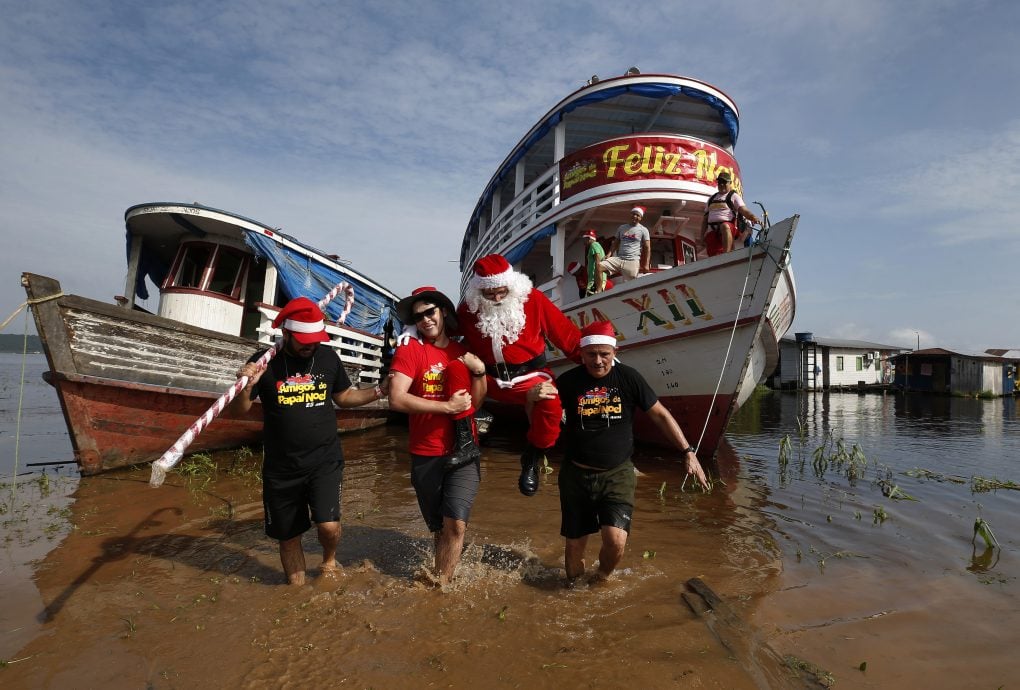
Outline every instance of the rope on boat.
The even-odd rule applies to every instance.
[[[149,485],[156,488],[164,483],[168,471],[180,461],[185,450],[201,432],[208,425],[230,404],[247,384],[250,379],[246,376],[242,376],[208,408],[160,458],[152,463]],[[336,323],[343,323],[350,312],[354,302],[354,288],[345,282],[341,282],[332,289],[317,303],[321,310],[341,292],[345,291],[345,307]],[[282,347],[282,339],[274,347],[267,350],[255,363],[257,370],[263,370]]]
[[[19,461],[20,459],[20,430],[23,407],[23,395],[25,384],[25,374],[27,355],[28,331],[28,312],[25,310],[23,346],[21,369],[21,381],[20,381],[16,427],[14,461],[14,468],[12,478],[11,505],[12,514],[16,504],[16,493]],[[9,320],[3,324],[5,326],[14,316],[13,314]],[[20,311],[24,304],[17,309]]]
[[[0,331],[2,331],[17,315],[23,309],[27,306],[30,306],[62,297],[64,294],[62,291],[49,296],[39,298],[29,299],[19,305],[15,310],[0,326]]]
[[[735,315],[727,347],[725,352],[716,387],[710,402],[703,427],[700,434],[696,448],[700,447],[707,429],[726,369],[736,332],[744,299],[747,293],[747,288],[751,272],[754,243],[748,247],[748,262],[743,286],[741,290],[741,295]]]

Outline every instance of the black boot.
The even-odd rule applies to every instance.
[[[538,464],[544,456],[544,452],[529,443],[521,457],[521,464],[522,470],[519,479],[519,489],[522,494],[529,497],[534,495],[537,491],[539,487],[538,474]]]
[[[474,416],[476,428],[479,440],[480,443],[489,431],[494,419],[494,415],[483,409],[476,412]]]
[[[478,446],[475,441],[470,416],[460,419],[454,420],[454,429],[455,435],[453,452],[445,461],[443,469],[448,472],[479,459],[481,454]]]

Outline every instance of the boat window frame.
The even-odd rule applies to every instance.
[[[251,259],[249,254],[235,247],[221,243],[197,240],[197,241],[182,242],[179,246],[172,265],[160,288],[162,292],[170,292],[200,294],[238,302],[242,301],[242,294]],[[212,249],[202,269],[202,276],[197,287],[178,285],[178,276],[189,250],[194,247]],[[210,289],[210,285],[219,265],[221,250],[226,252],[240,259],[229,294]]]

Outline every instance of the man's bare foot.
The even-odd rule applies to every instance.
[[[344,570],[339,564],[335,563],[329,564],[323,563],[320,568],[320,577],[329,580],[337,580],[344,576]]]

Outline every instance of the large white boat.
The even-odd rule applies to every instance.
[[[273,228],[233,213],[194,204],[155,203],[133,206],[125,212],[128,263],[124,295],[110,303],[63,293],[59,281],[30,273],[22,276],[49,365],[45,378],[56,388],[81,473],[88,474],[159,458],[235,380],[238,367],[260,346],[269,346],[279,331],[271,325],[282,304],[302,295],[316,302],[342,281],[354,289],[354,303],[342,324],[336,322],[346,305],[343,294],[325,307],[329,343],[337,352],[355,386],[366,387],[380,383],[386,335],[393,330],[395,294],[339,260]],[[258,405],[242,416],[228,409],[207,427],[188,449],[193,452],[261,443],[262,411]],[[384,400],[338,413],[338,428],[345,432],[385,423],[389,412]],[[154,288],[160,295],[154,314],[140,305]]]
[[[722,90],[696,79],[663,74],[639,74],[633,69],[624,76],[600,80],[595,77],[544,114],[509,152],[485,187],[470,218],[459,253],[463,289],[477,257],[500,252],[580,326],[595,320],[610,320],[617,332],[621,360],[640,370],[692,440],[698,440],[701,459],[713,456],[731,416],[778,362],[778,342],[792,324],[795,310],[795,286],[788,255],[798,216],[759,228],[751,245],[708,258],[700,240],[707,199],[717,190],[716,176],[723,171],[731,174],[734,188],[743,195],[743,182],[734,153],[739,127],[738,107]],[[600,238],[610,238],[636,205],[646,208],[643,222],[651,234],[651,272],[583,299],[566,265],[585,260],[584,232],[593,228]],[[649,441],[661,440],[647,418],[638,418],[638,438]],[[553,349],[548,357],[557,374],[573,364]]]

